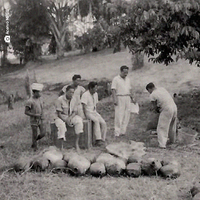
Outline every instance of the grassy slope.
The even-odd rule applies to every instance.
[[[147,107],[145,103],[149,95],[144,90],[145,86],[149,81],[153,81],[159,85],[164,86],[172,92],[186,91],[196,88],[199,78],[199,69],[184,62],[175,63],[167,67],[162,65],[155,65],[146,61],[144,68],[130,73],[131,78],[136,94],[138,101],[142,104],[140,115],[131,117],[130,123],[128,128],[129,138],[139,141],[144,141],[148,147],[148,156],[160,158],[166,157],[175,158],[181,163],[182,169],[182,173],[181,177],[175,180],[164,180],[158,177],[149,178],[143,177],[136,179],[106,177],[102,179],[98,179],[89,177],[83,178],[75,178],[62,174],[56,175],[50,173],[46,174],[38,174],[28,173],[21,176],[11,173],[2,173],[0,176],[0,199],[92,199],[162,199],[191,199],[187,193],[193,180],[199,180],[199,169],[198,164],[200,160],[198,156],[200,150],[186,147],[180,147],[164,151],[157,149],[153,147],[156,140],[149,140],[149,137],[145,130],[147,121],[150,114],[146,109]],[[69,57],[61,61],[47,61],[40,66],[28,66],[31,74],[33,69],[35,69],[38,81],[54,84],[60,82],[69,82],[73,73],[80,73],[84,79],[89,79],[106,77],[110,79],[118,73],[119,66],[126,64],[130,66],[130,55],[125,51],[121,53],[112,54],[110,50],[100,52],[82,56]],[[30,152],[31,134],[28,117],[24,116],[24,102],[18,102],[15,106],[15,110],[11,111],[6,111],[5,105],[1,105],[0,126],[1,143],[5,143],[5,148],[0,150],[0,168],[11,165],[14,159],[18,158],[21,154],[26,155],[33,154]],[[23,80],[26,73],[24,69],[19,71],[3,76],[0,81],[1,88],[8,91],[10,89],[19,91],[24,95]],[[181,99],[179,104],[183,121],[189,123],[198,119],[196,102],[198,101],[198,94],[193,102],[191,96]],[[99,108],[100,112],[108,123],[108,142],[113,142],[113,129],[114,109],[109,97],[100,103]],[[45,107],[47,122],[52,120],[53,107],[53,103],[57,96],[56,92],[44,91],[44,97],[47,103]],[[46,137],[41,143],[41,149],[51,143]],[[186,114],[192,104],[192,111],[196,111],[195,116],[190,111],[190,117]],[[12,86],[7,84],[12,82]],[[48,126],[46,131],[50,131]]]

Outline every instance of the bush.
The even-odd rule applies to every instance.
[[[98,50],[104,48],[106,40],[105,39],[105,34],[103,30],[101,29],[100,25],[96,24],[93,28],[88,30],[89,31],[85,33],[81,36],[75,36],[76,47],[79,49],[82,49],[86,53],[94,49]]]

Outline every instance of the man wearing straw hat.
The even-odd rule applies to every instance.
[[[176,134],[177,128],[176,130],[177,120],[177,107],[172,97],[166,89],[161,87],[156,87],[151,81],[146,87],[147,90],[150,94],[150,99],[152,103],[152,110],[159,113],[159,118],[157,127],[157,131],[159,147],[165,149],[166,147],[167,141],[169,136],[169,142],[171,143],[175,143],[176,139]]]
[[[43,85],[38,83],[33,83],[31,86],[32,93],[32,97],[26,102],[25,109],[25,114],[29,116],[30,116],[30,120],[32,131],[32,146],[31,146],[34,150],[35,152],[37,149],[37,141],[44,137],[45,135],[45,127],[43,122],[44,118],[43,111],[43,103],[42,101],[40,92],[42,91],[43,87]],[[40,134],[38,134],[38,127],[40,130]]]

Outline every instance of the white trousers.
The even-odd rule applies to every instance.
[[[93,129],[96,140],[101,140],[105,141],[107,132],[107,126],[105,121],[101,116],[99,113],[95,112],[89,113],[90,112],[86,113],[86,115],[87,119],[91,119],[89,120],[93,121],[94,125],[94,128]]]
[[[66,125],[66,123],[59,118],[55,119],[55,124],[58,129],[58,139],[64,139],[65,142],[66,140],[65,134],[67,130]],[[76,135],[77,134],[79,134],[83,132],[83,120],[80,116],[76,115],[72,118],[71,122],[74,127]]]
[[[159,116],[158,124],[157,128],[158,142],[160,147],[166,147],[166,144],[169,136],[169,139],[170,143],[175,143],[176,139],[176,135],[177,117],[177,108],[175,104],[173,107],[167,108],[162,111],[161,112]]]
[[[118,104],[119,105],[115,106],[115,118],[114,122],[115,128],[115,136],[124,135],[126,132],[127,126],[129,122],[130,116],[130,105],[131,101],[130,96],[117,96],[118,100]]]

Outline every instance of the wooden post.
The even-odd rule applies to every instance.
[[[37,80],[35,69],[34,71],[34,83],[35,83],[39,82]]]
[[[8,110],[13,110],[14,108],[13,109],[14,99],[14,95],[13,94],[9,95],[7,102],[8,100]]]
[[[29,72],[27,68],[27,74],[25,78],[25,87],[26,93],[28,97],[29,98],[30,98],[32,93],[31,92],[30,79]]]
[[[54,122],[52,122],[50,123],[51,135],[50,136],[52,137],[50,137],[53,142],[53,146],[54,144],[56,147],[57,136],[57,132],[58,130]]]
[[[84,144],[85,148],[90,149],[92,146],[92,121],[90,120],[83,120],[84,128]]]

